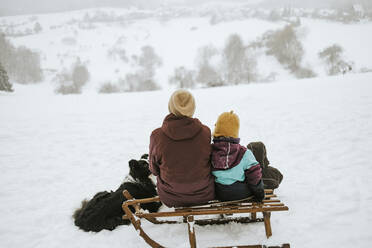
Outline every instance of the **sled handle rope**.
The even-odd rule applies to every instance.
[[[154,224],[168,224],[187,223],[188,229],[189,242],[191,248],[196,248],[196,238],[194,225],[200,225],[225,224],[231,222],[245,223],[260,222],[264,222],[264,225],[267,238],[272,237],[271,221],[270,223],[271,212],[282,211],[289,211],[288,207],[279,200],[272,190],[265,190],[265,197],[262,203],[252,201],[252,197],[236,201],[221,202],[219,201],[212,201],[207,204],[189,207],[182,207],[176,208],[172,211],[151,213],[146,212],[141,208],[141,204],[156,202],[161,202],[158,196],[150,198],[140,199],[135,199],[127,190],[123,190],[123,194],[127,200],[123,202],[122,207],[125,213],[122,219],[129,219],[134,227],[147,244],[155,248],[164,247],[149,237],[141,226],[141,219],[144,219]],[[238,246],[218,247],[221,248],[237,247],[240,248],[270,248],[263,245],[248,245],[244,246]],[[183,221],[181,221],[157,220],[164,217],[183,217]],[[281,246],[271,246],[276,248],[278,247],[285,248],[289,248],[290,244],[284,244]],[[258,211],[262,213],[263,218],[257,218]],[[250,217],[243,217],[242,214],[250,214]],[[235,217],[230,217],[237,213],[241,216]],[[203,217],[201,220],[194,217]],[[134,208],[134,213],[130,210]]]

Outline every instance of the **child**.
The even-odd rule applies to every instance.
[[[222,113],[218,118],[213,135],[212,154],[212,173],[215,177],[215,183],[216,199],[223,201],[229,201],[243,199],[253,195],[257,201],[262,201],[264,197],[264,190],[260,165],[256,160],[252,152],[239,144],[239,117],[233,111]]]

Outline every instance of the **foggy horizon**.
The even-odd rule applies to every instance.
[[[122,1],[114,0],[84,0],[80,1],[70,0],[55,0],[51,1],[47,0],[37,0],[33,1],[25,0],[16,0],[12,1],[4,0],[0,0],[0,16],[20,15],[31,14],[38,14],[56,12],[70,11],[91,8],[107,7],[122,8],[131,7],[131,6],[143,9],[154,8],[164,6],[184,6],[193,7],[205,4],[239,4],[250,5],[258,7],[272,8],[292,6],[293,7],[316,8],[342,7],[352,4],[361,3],[370,8],[371,4],[366,0],[315,0],[310,3],[308,1],[300,0],[233,0],[229,1],[223,0],[205,0],[201,1],[195,0],[152,0],[148,1],[144,0],[126,0]]]

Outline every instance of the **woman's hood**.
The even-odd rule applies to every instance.
[[[194,137],[201,131],[202,127],[201,123],[197,118],[181,117],[176,116],[173,114],[168,114],[164,120],[161,128],[164,133],[170,138],[177,141],[180,140],[185,140],[190,139]]]

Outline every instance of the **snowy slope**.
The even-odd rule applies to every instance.
[[[258,140],[266,142],[270,163],[284,173],[284,180],[277,193],[290,208],[290,212],[279,212],[272,215],[273,236],[266,240],[263,224],[231,224],[219,226],[196,227],[198,247],[238,244],[280,244],[288,242],[294,247],[370,247],[372,236],[369,228],[372,221],[372,192],[370,184],[372,175],[370,163],[372,159],[372,73],[296,81],[290,81],[273,84],[256,84],[241,86],[193,90],[197,103],[196,117],[211,128],[219,113],[233,109],[239,114],[241,121],[240,135],[244,144]],[[93,196],[98,191],[116,189],[128,171],[127,161],[147,151],[151,131],[161,125],[163,117],[167,114],[168,91],[106,95],[87,93],[77,96],[56,96],[47,88],[41,89],[45,85],[27,86],[16,85],[16,93],[0,95],[0,167],[0,246],[9,248],[100,247],[146,247],[131,226],[122,226],[111,232],[86,233],[74,227],[71,215],[82,199]],[[155,226],[144,222],[145,229],[162,244],[168,247],[188,247],[186,225]]]
[[[236,33],[240,35],[246,44],[255,40],[268,30],[276,30],[287,24],[283,22],[272,22],[256,19],[229,20],[212,25],[209,11],[204,17],[188,14],[182,15],[182,9],[179,9],[181,17],[169,19],[165,10],[159,9],[145,11],[134,9],[107,9],[103,8],[32,16],[1,17],[0,21],[4,30],[12,25],[15,32],[21,32],[28,28],[32,29],[35,23],[39,22],[43,29],[39,34],[9,38],[17,46],[23,45],[41,52],[42,56],[42,68],[56,71],[49,77],[47,73],[46,81],[50,83],[51,77],[64,68],[68,69],[75,60],[78,55],[82,62],[86,62],[91,75],[91,81],[83,91],[90,90],[96,91],[101,84],[107,81],[114,82],[135,70],[131,63],[107,57],[108,52],[113,48],[124,49],[129,60],[132,55],[140,55],[140,47],[148,45],[153,46],[156,52],[163,60],[162,66],[157,70],[156,81],[164,88],[168,88],[168,77],[173,75],[175,67],[184,66],[189,69],[195,69],[197,51],[201,46],[212,45],[218,49],[222,50],[229,35]],[[318,53],[323,49],[335,43],[339,44],[345,49],[345,60],[354,62],[354,71],[358,71],[362,68],[372,68],[372,61],[369,56],[372,52],[372,22],[343,25],[339,23],[302,18],[301,39],[304,45],[305,55],[303,64],[321,76],[325,74],[324,66],[318,58]],[[265,78],[272,73],[276,73],[278,81],[287,80],[294,77],[278,63],[276,59],[261,54],[258,58],[258,72],[261,78]],[[90,24],[85,20],[101,15],[114,18],[118,21],[94,22]]]

